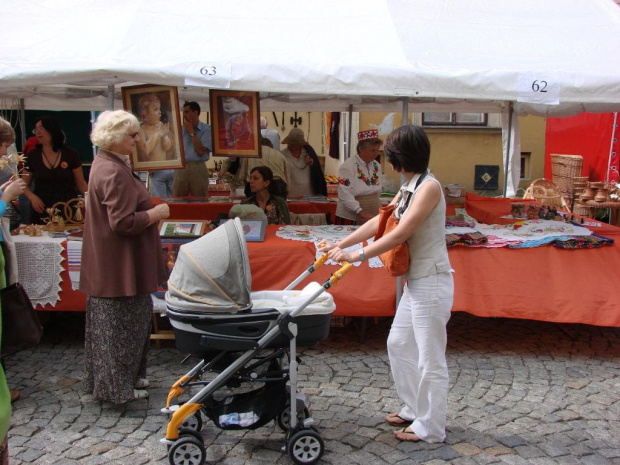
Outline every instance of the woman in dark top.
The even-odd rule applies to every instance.
[[[31,201],[31,218],[33,223],[42,224],[44,218],[48,217],[46,210],[58,202],[65,202],[85,193],[88,187],[83,175],[81,162],[78,152],[64,145],[64,135],[58,122],[53,117],[44,117],[37,120],[35,124],[35,133],[39,143],[36,148],[28,153],[24,171],[24,178],[28,186],[24,194]],[[34,180],[34,191],[29,188]]]
[[[278,196],[279,192],[276,183],[274,183],[272,170],[266,166],[259,166],[251,169],[249,183],[252,196],[241,203],[245,204],[253,204],[262,209],[267,217],[268,224],[290,224],[290,217],[288,208],[286,202],[283,198]]]

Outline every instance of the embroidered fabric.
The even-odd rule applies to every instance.
[[[72,289],[75,290],[79,290],[80,275],[81,267],[82,241],[69,240],[67,243],[68,270],[71,281]]]
[[[59,299],[61,278],[60,273],[65,270],[61,265],[63,248],[61,244],[63,238],[16,236],[14,238],[19,266],[18,274],[20,282],[26,291],[34,306],[39,305],[44,306],[48,304],[55,305]]]

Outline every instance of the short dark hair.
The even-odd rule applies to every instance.
[[[384,147],[384,152],[387,160],[397,172],[406,171],[404,172],[420,173],[424,172],[428,167],[430,156],[430,142],[425,132],[421,127],[413,125],[407,125],[396,129],[387,136]]]
[[[38,122],[40,122],[42,127],[50,134],[52,141],[52,148],[55,152],[65,147],[65,135],[61,127],[59,122],[54,118],[50,116],[46,116],[35,119],[35,127]]]
[[[184,107],[188,107],[193,111],[198,112],[199,115],[201,111],[201,108],[199,104],[197,102],[193,101],[186,101],[183,106]]]

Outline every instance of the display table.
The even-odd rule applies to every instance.
[[[231,208],[236,204],[240,203],[239,201],[235,202],[229,200],[225,197],[217,196],[213,196],[208,201],[198,202],[191,198],[175,198],[171,199],[153,198],[155,204],[163,203],[166,199],[170,209],[170,219],[189,220],[193,219],[210,220],[214,220],[221,214],[228,214]],[[337,202],[333,199],[325,201],[314,202],[289,200],[288,207],[290,212],[298,214],[329,214],[332,224],[335,220],[335,214]]]
[[[547,246],[526,249],[453,247],[449,249],[449,257],[455,273],[455,297],[453,311],[462,311],[483,317],[501,317],[531,319],[542,321],[573,323],[620,327],[620,228],[602,223],[600,227],[590,227],[595,233],[614,239],[615,244],[597,249],[568,250]],[[248,242],[253,290],[282,290],[314,262],[315,250],[312,243],[287,240],[275,236],[278,226],[268,226],[264,242]],[[389,316],[394,314],[397,279],[391,277],[381,268],[370,268],[366,262],[355,268],[330,290],[336,302],[335,316]],[[509,214],[511,201],[507,199],[489,199],[472,196],[467,198],[466,205],[468,213],[480,220],[483,216],[495,223],[505,221],[501,217]],[[84,310],[85,297],[81,292],[72,290],[67,271],[62,271],[60,299],[54,307],[44,306],[43,310]],[[322,283],[338,266],[325,265],[308,278]],[[448,206],[449,214],[454,212],[454,206]]]

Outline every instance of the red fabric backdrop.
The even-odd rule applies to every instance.
[[[615,129],[615,138],[613,150],[616,154],[612,159],[612,167],[609,180],[618,182],[619,161],[618,157],[620,144],[618,140],[620,136],[620,130],[614,127],[614,113],[599,114],[583,113],[572,117],[560,118],[548,118],[546,128],[545,173],[545,178],[552,179],[551,154],[583,155],[582,176],[588,176],[591,181],[605,181],[612,138]]]

